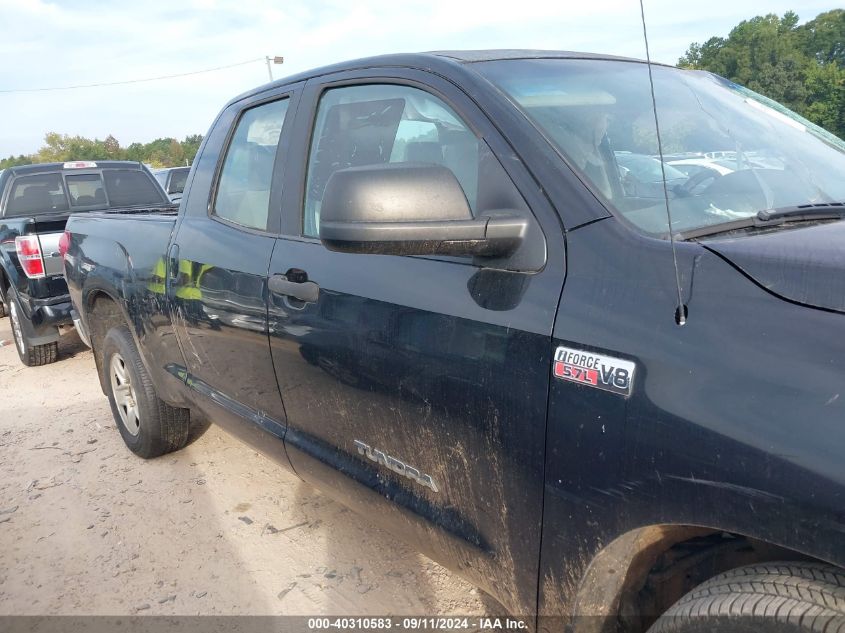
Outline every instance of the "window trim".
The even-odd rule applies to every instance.
[[[284,187],[285,177],[284,165],[279,164],[280,155],[286,142],[286,131],[292,127],[288,122],[295,116],[298,102],[294,100],[295,90],[291,89],[284,92],[265,96],[259,99],[242,104],[221,145],[222,149],[219,153],[210,189],[211,193],[207,207],[207,214],[209,219],[246,233],[259,235],[276,237],[280,235],[282,209],[280,204],[277,215],[272,215],[270,204],[273,199],[273,192],[278,187]],[[245,114],[251,110],[278,101],[289,100],[276,149],[270,186],[270,199],[268,203],[268,222],[266,230],[241,224],[218,215],[215,210],[222,171],[236,131]]]

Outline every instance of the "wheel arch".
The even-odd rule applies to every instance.
[[[106,394],[106,387],[102,365],[102,342],[107,332],[113,327],[124,324],[129,325],[128,317],[122,309],[120,301],[107,291],[97,288],[87,293],[82,302],[84,307],[82,316],[85,320],[85,324],[90,341],[101,389]],[[91,319],[89,315],[97,313],[98,319]]]
[[[0,297],[5,301],[6,289],[9,285],[9,279],[4,267],[0,265]]]
[[[101,388],[105,395],[106,389],[102,368],[102,342],[109,329],[116,326],[125,325],[130,332],[141,359],[150,375],[150,366],[146,358],[131,319],[122,301],[111,291],[107,289],[97,287],[89,290],[82,299],[84,317],[96,365]],[[91,314],[96,314],[98,318],[94,319],[89,318]]]
[[[3,304],[0,307],[5,306],[5,310],[0,309],[0,316],[3,316],[9,313],[8,304],[8,300],[6,291],[10,284],[9,278],[6,273],[5,268],[0,260],[0,304]]]
[[[607,633],[621,630],[633,633],[644,632],[653,621],[692,588],[721,573],[748,564],[786,560],[829,562],[796,550],[752,537],[711,527],[674,524],[656,524],[633,529],[619,536],[598,551],[590,561],[575,588],[569,612],[573,619],[572,633]]]
[[[139,335],[141,328],[131,317],[125,302],[111,289],[98,286],[91,288],[84,293],[81,301],[83,316],[88,332],[102,390],[106,393],[102,367],[102,341],[109,329],[116,326],[125,325],[129,331],[141,360],[159,395],[168,404],[175,407],[186,408],[191,406],[191,397],[183,383],[176,384],[177,380],[151,363],[155,358],[148,358],[147,351]],[[90,315],[97,313],[98,319],[91,319]]]
[[[0,294],[2,294],[5,301],[6,288],[12,287],[13,291],[17,291],[17,287],[19,280],[19,275],[10,256],[0,248]]]

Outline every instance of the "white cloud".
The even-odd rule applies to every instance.
[[[160,76],[229,64],[266,55],[284,55],[286,64],[272,68],[277,77],[328,63],[380,53],[473,48],[537,48],[592,51],[644,57],[638,0],[601,0],[551,3],[543,0],[465,0],[414,0],[326,1],[212,0],[87,3],[56,3],[43,0],[0,0],[0,54],[5,61],[0,71],[0,89],[74,85]],[[94,89],[32,93],[0,94],[0,120],[5,122],[0,139],[0,156],[37,150],[47,130],[102,138],[112,133],[123,143],[205,132],[220,107],[233,96],[267,80],[267,66],[260,61],[246,66],[178,79]],[[765,3],[712,0],[691,18],[689,6],[672,0],[646,0],[653,58],[673,64],[691,42],[726,32],[741,19],[768,12],[782,13],[792,5],[785,0],[769,0]],[[834,7],[833,0],[802,0],[803,19]]]

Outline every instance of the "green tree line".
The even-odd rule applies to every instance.
[[[845,140],[845,9],[836,9],[821,14],[804,24],[799,25],[799,16],[791,10],[781,17],[770,14],[743,21],[731,30],[728,37],[712,37],[702,44],[693,42],[678,63],[681,67],[711,71],[779,102]],[[108,159],[141,161],[158,167],[184,165],[192,161],[202,140],[202,135],[190,135],[181,141],[171,138],[162,138],[146,143],[133,143],[123,148],[111,134],[103,140],[51,133],[45,134],[44,145],[35,154],[14,156],[0,160],[0,169],[16,165],[40,162]]]
[[[13,156],[0,160],[0,169],[18,165],[75,160],[129,160],[142,162],[157,167],[183,166],[192,162],[204,137],[200,134],[187,136],[181,142],[173,138],[160,138],[148,143],[133,143],[123,148],[115,137],[109,135],[103,140],[66,135],[50,132],[45,135],[43,146],[35,154]]]
[[[693,43],[678,63],[681,67],[711,71],[777,101],[839,137],[845,139],[845,9],[836,9],[822,14],[799,26],[799,16],[791,10],[781,17],[770,14],[743,21],[731,30],[727,38],[713,37],[702,44]]]

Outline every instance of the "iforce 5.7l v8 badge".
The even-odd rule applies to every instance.
[[[553,366],[553,373],[555,377],[626,396],[630,395],[636,365],[632,362],[581,350],[572,349],[561,346],[556,350]]]

